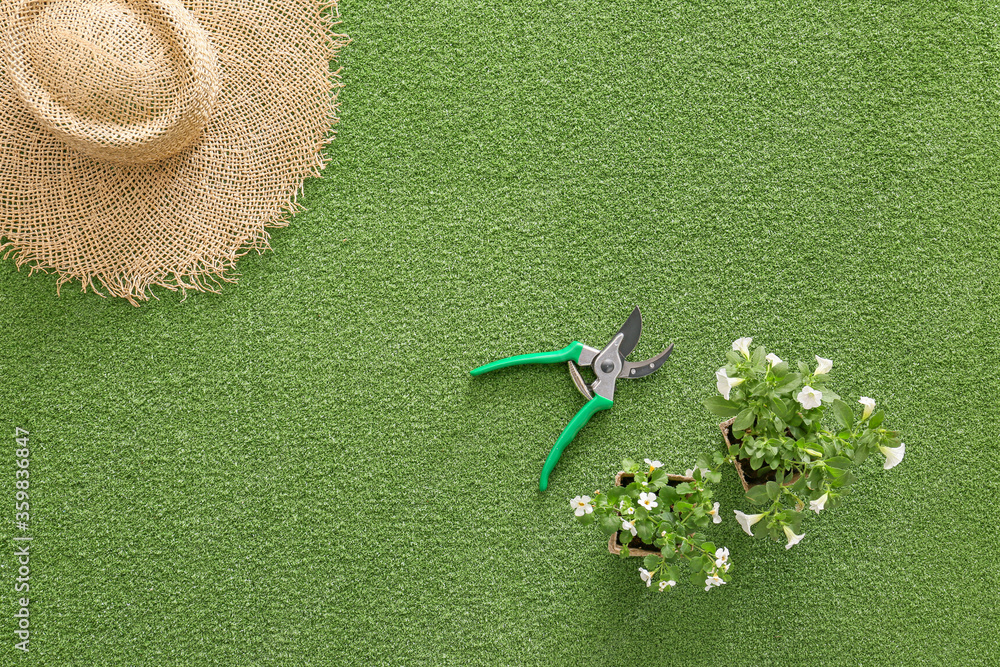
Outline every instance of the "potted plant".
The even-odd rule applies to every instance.
[[[705,486],[708,481],[718,481],[720,474],[716,471],[691,470],[688,475],[667,474],[659,461],[645,459],[645,466],[629,461],[624,462],[624,470],[618,473],[615,486],[606,493],[595,491],[593,500],[588,496],[577,496],[569,502],[581,524],[596,524],[609,537],[609,550],[624,558],[641,556],[640,578],[649,587],[655,583],[660,592],[675,586],[681,575],[681,566],[685,563],[691,581],[697,585],[704,585],[706,591],[728,582],[731,563],[728,549],[715,547],[702,532],[712,523],[720,523],[719,502],[712,503],[712,492]]]
[[[753,536],[751,527],[761,521],[773,540],[787,539],[786,549],[803,539],[800,525],[806,510],[818,512],[837,505],[855,479],[853,469],[877,452],[885,458],[883,469],[889,470],[902,460],[906,449],[898,432],[883,427],[884,415],[871,398],[861,397],[858,401],[863,407],[861,417],[829,387],[828,378],[833,362],[817,355],[815,369],[800,361],[793,370],[789,364],[760,346],[750,351],[751,338],[740,338],[732,344],[732,350],[726,353],[727,364],[715,372],[719,394],[704,401],[707,408],[727,421],[721,423],[726,450],[713,455],[712,464],[734,463],[749,500],[765,507],[765,512],[748,515],[734,509],[743,530]],[[823,420],[832,412],[832,420]]]

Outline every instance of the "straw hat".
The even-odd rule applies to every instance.
[[[339,76],[329,65],[348,38],[331,33],[338,16],[335,1],[303,0],[0,0],[0,48],[3,58],[0,91],[0,247],[21,266],[59,273],[57,286],[71,281],[136,302],[150,298],[150,286],[213,291],[241,254],[269,248],[266,228],[286,225],[304,179],[323,169],[323,145],[332,138]]]

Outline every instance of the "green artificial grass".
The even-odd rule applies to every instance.
[[[14,650],[14,541],[1,559],[3,665],[991,665],[1000,663],[995,505],[998,494],[998,184],[1000,180],[997,7],[989,3],[391,2],[342,1],[343,29],[355,40],[343,53],[342,118],[330,168],[305,188],[306,211],[273,235],[273,252],[240,260],[240,281],[217,294],[159,292],[161,300],[139,308],[68,288],[0,262],[2,452],[0,501],[13,515],[14,427],[31,431],[31,642],[28,656]],[[715,419],[699,402],[715,392],[713,375],[732,339],[747,335],[785,359],[831,358],[838,394],[874,397],[907,442],[906,459],[890,472],[870,459],[844,505],[805,522],[807,538],[793,549],[742,534],[731,511],[750,510],[730,469],[716,490],[726,521],[711,534],[733,552],[733,581],[708,593],[683,581],[669,596],[650,592],[639,581],[637,562],[616,560],[596,529],[575,525],[568,498],[609,486],[622,458],[655,457],[679,473],[722,443]],[[646,323],[635,360],[677,346],[666,366],[646,380],[619,383],[615,407],[594,417],[564,453],[543,495],[536,484],[546,453],[582,403],[563,365],[514,368],[473,378],[466,371],[502,356],[561,348],[575,339],[600,348],[637,304]]]

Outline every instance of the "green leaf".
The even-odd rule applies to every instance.
[[[692,493],[694,490],[689,483],[683,482],[674,487],[676,492],[681,495]]]
[[[772,367],[771,372],[776,378],[780,379],[786,376],[789,370],[787,362],[783,361],[777,365]]]
[[[703,405],[714,414],[725,419],[735,416],[739,411],[739,407],[734,403],[725,399],[721,396],[713,396],[703,401]]]
[[[759,346],[751,353],[751,364],[755,366],[759,366],[763,365],[766,357],[766,352],[764,346]]]
[[[845,429],[850,429],[854,423],[854,414],[851,408],[844,402],[838,398],[833,401],[833,407],[834,415],[838,423]]]
[[[698,556],[690,559],[689,564],[692,572],[701,572],[704,565],[704,557]]]
[[[679,498],[679,495],[674,487],[670,486],[662,487],[658,494],[658,499],[660,507],[663,508],[672,504]]]
[[[746,495],[746,496],[753,504],[762,504],[768,501],[768,495],[766,487],[763,485],[757,485],[750,488]]]
[[[609,536],[619,531],[621,527],[621,521],[617,516],[610,516],[602,517],[600,521],[600,527],[606,536]]]
[[[783,392],[785,391],[792,390],[798,386],[802,379],[802,375],[795,373],[789,373],[775,386],[775,390]]]
[[[651,554],[646,556],[643,560],[644,568],[650,571],[653,571],[657,569],[661,562],[661,556]]]
[[[768,399],[768,406],[774,414],[784,422],[791,420],[795,413],[790,409],[784,401],[778,398],[772,397]]]
[[[625,490],[624,487],[615,486],[610,489],[607,493],[608,502],[612,505],[616,505],[625,494]]]
[[[636,523],[637,535],[642,541],[648,544],[653,542],[653,532],[654,528],[652,523],[648,521],[641,521]]]
[[[741,431],[749,428],[754,424],[755,416],[750,408],[746,408],[740,412],[736,417],[736,419],[732,426],[734,431]]]
[[[787,525],[797,531],[802,520],[802,513],[796,511],[791,509],[786,509],[776,516],[780,523]]]
[[[868,428],[873,429],[877,429],[882,423],[884,419],[884,413],[881,409],[872,415],[869,420],[868,424]]]
[[[849,458],[842,456],[838,456],[827,460],[825,462],[827,466],[844,470],[851,468],[854,464]]]
[[[854,473],[849,471],[847,471],[832,483],[831,484],[831,488],[841,488],[846,487],[853,483],[856,479]]]
[[[706,551],[714,554],[716,550],[715,544],[708,542],[704,542],[702,545],[702,549]]]
[[[823,466],[817,465],[809,472],[809,476],[806,480],[806,484],[809,488],[814,490],[819,488],[822,483],[825,476]]]
[[[773,501],[777,499],[780,492],[780,485],[773,481],[768,481],[766,484],[766,493],[769,498]]]

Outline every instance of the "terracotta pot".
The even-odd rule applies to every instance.
[[[660,551],[655,546],[644,543],[637,537],[633,537],[628,545],[629,551],[629,557],[644,557],[648,555],[660,555]],[[620,541],[621,531],[610,536],[608,544],[609,553],[620,556],[622,546]],[[621,471],[615,476],[615,486],[626,487],[634,480],[634,473]],[[694,482],[693,478],[685,475],[667,474],[672,487],[684,482]]]
[[[746,493],[753,487],[765,484],[769,481],[774,481],[776,477],[775,471],[769,469],[762,475],[755,474],[758,472],[753,470],[748,459],[744,459],[736,458],[733,462],[740,480]],[[736,419],[734,417],[719,424],[727,449],[727,453],[729,445],[738,444],[730,439],[730,434],[732,425]],[[791,479],[784,483],[785,486],[793,484],[798,480],[800,474],[796,473]]]

